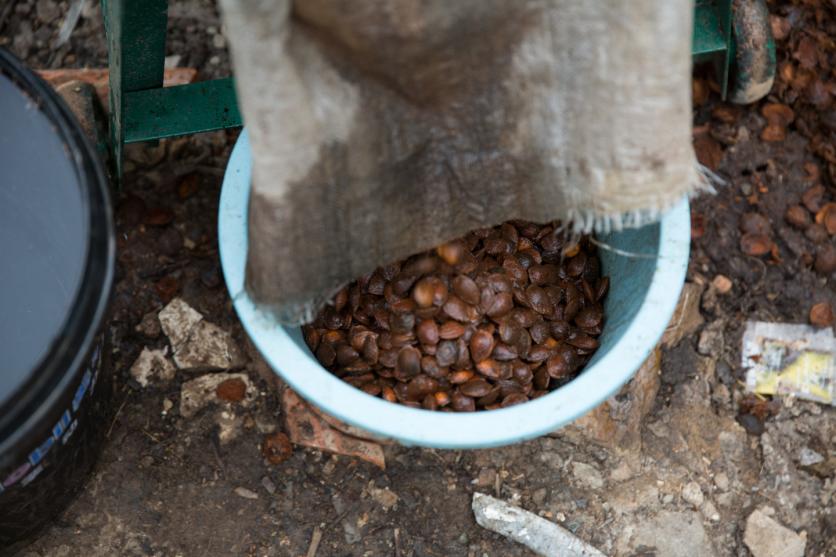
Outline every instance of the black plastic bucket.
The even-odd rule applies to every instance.
[[[106,179],[94,151],[69,109],[50,87],[0,47],[0,555],[9,554],[61,510],[81,488],[98,455],[110,408],[108,348],[101,329],[113,285],[115,246],[112,215]]]

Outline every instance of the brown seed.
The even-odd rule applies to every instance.
[[[404,298],[390,304],[390,308],[393,313],[413,313],[416,309],[416,304],[413,300],[408,298]]]
[[[811,324],[817,327],[827,327],[833,324],[834,320],[834,314],[831,305],[827,302],[822,302],[814,305],[810,310],[809,319]]]
[[[472,379],[475,374],[471,371],[467,369],[464,369],[451,373],[449,379],[451,384],[456,385],[461,385],[462,383],[466,383]]]
[[[457,275],[452,282],[452,288],[454,293],[465,302],[471,305],[477,305],[480,301],[480,291],[475,281],[465,275]]]
[[[570,335],[566,342],[567,343],[583,350],[595,350],[599,344],[597,340],[586,334],[581,332],[577,332]]]
[[[360,356],[356,350],[347,344],[342,344],[337,346],[336,353],[336,359],[338,364],[342,366],[346,366],[351,364],[358,360]]]
[[[510,361],[515,359],[518,357],[518,353],[515,347],[502,343],[497,343],[490,355],[493,359],[500,361]]]
[[[832,235],[836,234],[836,203],[831,202],[824,205],[820,211],[816,215],[815,222],[824,226],[828,234]]]
[[[470,340],[470,354],[473,359],[473,361],[477,363],[488,358],[491,354],[494,348],[494,340],[493,336],[490,332],[483,330],[477,330],[472,336]]]
[[[520,327],[527,329],[535,324],[540,318],[539,314],[531,309],[523,308],[515,308],[510,315],[511,320]]]
[[[809,212],[805,208],[800,205],[793,205],[788,208],[785,215],[785,218],[788,223],[793,226],[800,229],[804,229],[809,225],[811,221]]]
[[[507,407],[526,402],[528,401],[528,397],[521,393],[511,393],[504,398],[501,403],[501,407]]]
[[[486,359],[477,363],[476,366],[477,371],[482,375],[490,379],[496,380],[502,377],[502,366],[496,360],[490,359]]]
[[[502,224],[500,228],[500,232],[503,238],[516,245],[519,239],[519,234],[517,230],[513,224],[507,222]]]
[[[438,392],[434,393],[433,397],[434,396],[437,406],[444,407],[448,405],[451,401],[449,393],[441,391]]]
[[[828,238],[827,230],[823,225],[816,223],[812,223],[805,231],[805,235],[808,239],[817,244],[825,242]]]
[[[532,325],[529,329],[529,333],[531,336],[533,342],[539,344],[545,342],[550,336],[550,328],[549,324],[544,321],[540,321]]]
[[[362,356],[369,364],[374,365],[378,363],[379,357],[379,350],[376,338],[372,335],[367,336],[362,349]]]
[[[433,411],[438,409],[438,405],[436,399],[432,394],[427,394],[422,401],[421,405],[424,409]]]
[[[543,390],[547,389],[551,379],[547,371],[547,366],[543,365],[536,370],[534,374],[533,384],[535,388]]]
[[[475,309],[456,296],[449,296],[447,301],[443,306],[443,311],[450,317],[458,321],[467,323],[473,320]]]
[[[520,384],[527,384],[532,382],[534,378],[534,375],[529,365],[519,361],[512,362],[512,378]]]
[[[592,328],[597,326],[603,321],[603,308],[599,305],[594,305],[592,306],[588,306],[581,310],[575,317],[575,323],[582,328]]]
[[[581,251],[576,255],[568,260],[565,267],[568,275],[572,277],[578,277],[585,271],[587,259],[586,253]]]
[[[815,261],[815,270],[822,274],[829,275],[835,271],[836,271],[836,248],[831,244],[826,244],[819,249]]]
[[[412,295],[413,299],[418,306],[422,308],[427,308],[433,305],[434,296],[438,285],[441,281],[435,277],[425,277],[418,281],[413,290]]]
[[[379,357],[379,364],[387,368],[395,368],[397,364],[397,361],[399,353],[399,349],[385,349],[380,352]]]
[[[551,333],[552,337],[558,340],[562,340],[566,338],[569,334],[571,329],[568,323],[564,321],[555,321],[550,324]]]
[[[425,375],[419,375],[408,383],[407,390],[407,398],[410,400],[421,400],[426,396],[436,391],[438,386],[437,381]]]
[[[474,378],[461,385],[459,388],[461,393],[469,397],[478,398],[485,396],[491,391],[491,385],[483,379]]]
[[[434,320],[425,320],[420,322],[417,328],[417,338],[419,342],[425,345],[434,345],[438,343],[440,336],[439,326],[436,324]]]
[[[500,273],[491,273],[486,280],[486,285],[492,290],[497,293],[503,292],[507,293],[511,293],[513,289],[512,281],[506,276]]]
[[[771,226],[767,218],[758,213],[752,212],[747,212],[742,215],[740,222],[740,228],[743,233],[754,234],[768,236],[771,234]]]
[[[394,333],[411,333],[415,325],[415,316],[411,313],[394,313],[389,315],[389,329]]]
[[[744,233],[740,240],[740,247],[742,251],[748,255],[758,257],[769,254],[772,248],[773,243],[768,236],[751,233]]]
[[[497,386],[493,386],[487,394],[477,399],[476,402],[477,406],[486,407],[496,402],[501,394],[501,388]]]
[[[453,392],[451,399],[451,405],[452,409],[458,412],[470,412],[475,411],[475,403],[474,399],[458,392]]]
[[[443,323],[439,329],[439,338],[448,340],[456,339],[465,334],[465,326],[455,321],[448,321]]]
[[[596,286],[596,302],[601,301],[606,295],[608,291],[609,287],[609,277],[604,276],[600,278]]]
[[[550,314],[554,310],[554,305],[544,289],[539,286],[531,285],[526,290],[526,295],[530,308],[542,315]]]
[[[319,331],[315,328],[311,326],[304,326],[303,329],[304,338],[307,345],[313,353],[315,352],[319,345],[320,339],[321,337]]]
[[[381,397],[390,402],[397,402],[397,397],[395,391],[390,387],[387,386],[382,388]]]
[[[456,342],[449,340],[446,340],[439,342],[436,352],[436,359],[440,367],[447,367],[455,363],[458,357],[458,348]]]
[[[552,355],[552,350],[547,345],[543,344],[537,344],[530,349],[525,359],[530,362],[537,363],[542,362],[548,359]]]
[[[454,366],[460,369],[470,367],[470,354],[468,344],[463,338],[456,339],[457,353],[457,358]]]
[[[447,264],[453,266],[457,265],[462,259],[466,251],[466,247],[462,241],[457,240],[442,245],[437,248],[436,251],[439,257]]]
[[[261,446],[262,455],[267,459],[270,464],[277,465],[282,463],[292,456],[293,448],[288,436],[280,431],[264,436]]]
[[[330,367],[334,362],[336,358],[336,353],[332,345],[327,343],[321,343],[319,347],[316,352],[317,359],[322,365],[326,367]]]
[[[564,308],[564,319],[568,321],[573,320],[582,307],[583,305],[583,297],[576,287],[572,284],[569,284],[566,289],[566,304]]]
[[[447,368],[439,367],[437,360],[432,356],[423,356],[421,359],[421,368],[424,373],[430,377],[437,379],[447,376],[449,372]]]
[[[246,394],[246,385],[242,379],[238,378],[233,378],[224,381],[217,385],[215,393],[218,399],[230,402],[239,402],[243,400]]]
[[[509,275],[515,284],[522,285],[528,280],[529,273],[515,257],[511,256],[507,256],[503,261],[502,267]]]
[[[349,295],[348,288],[344,287],[338,292],[334,298],[334,306],[337,312],[342,312],[348,302]]]
[[[538,265],[533,266],[528,269],[528,276],[531,283],[532,284],[540,286],[551,284],[557,281],[559,274],[558,266],[548,264]]]
[[[416,275],[406,274],[402,272],[391,281],[392,291],[397,296],[405,296],[418,278]]]
[[[360,389],[367,394],[371,396],[376,396],[380,395],[382,391],[382,387],[377,383],[373,382],[371,383],[367,383],[361,386]]]
[[[556,355],[549,358],[546,363],[546,369],[549,376],[556,379],[570,375],[572,372],[572,367],[568,361],[563,356],[568,353],[564,351]]]
[[[485,250],[488,254],[496,256],[512,252],[515,244],[504,238],[498,237],[490,237],[484,241]]]
[[[765,103],[760,110],[762,114],[770,124],[786,126],[793,122],[795,115],[793,110],[788,105],[777,103]]]
[[[802,204],[812,213],[817,213],[821,210],[821,206],[825,190],[824,185],[818,184],[804,191],[802,198]]]
[[[496,294],[490,306],[487,308],[486,313],[489,317],[495,318],[505,316],[513,307],[513,299],[511,294],[507,292],[503,292]]]
[[[563,250],[563,257],[569,258],[570,257],[575,257],[581,251],[581,247],[579,243],[573,242],[565,247]]]
[[[772,142],[778,142],[783,141],[786,137],[786,128],[779,124],[769,124],[761,131],[760,137],[763,141]]]
[[[419,374],[421,369],[421,355],[419,351],[412,347],[405,347],[400,350],[397,359],[397,363],[395,367],[396,373],[399,373],[403,377],[410,378]]]
[[[383,295],[386,282],[382,275],[378,272],[372,273],[372,275],[366,288],[367,292],[374,295],[379,296]]]

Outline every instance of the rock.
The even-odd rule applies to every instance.
[[[156,312],[150,312],[144,315],[140,323],[136,326],[135,330],[148,338],[153,339],[157,338],[161,332],[161,327]]]
[[[178,367],[185,370],[226,369],[240,367],[243,363],[243,355],[228,332],[215,325],[204,320],[202,315],[179,298],[175,298],[159,313],[159,320],[163,331],[170,340],[173,350],[173,358]]]
[[[575,461],[577,462],[572,462],[572,471],[573,475],[578,482],[584,486],[591,489],[601,489],[604,485],[604,481],[599,471],[591,465],[586,463]]]
[[[718,522],[721,518],[715,506],[710,500],[706,500],[702,506],[701,511],[705,517],[713,522]]]
[[[471,483],[480,488],[490,487],[494,485],[495,481],[496,474],[496,470],[492,468],[481,468],[477,476]]]
[[[181,388],[180,405],[180,414],[186,418],[191,418],[199,411],[210,404],[217,404],[225,402],[217,396],[217,389],[220,384],[231,379],[240,379],[245,385],[245,394],[241,401],[236,403],[244,407],[249,407],[258,395],[257,389],[244,373],[216,373],[202,376],[184,383]],[[233,403],[226,402],[230,407]]]
[[[613,469],[610,474],[610,480],[617,482],[625,481],[633,477],[634,473],[632,468],[627,461],[622,461],[618,466]]]
[[[43,23],[50,25],[56,22],[62,15],[58,5],[54,0],[39,0],[36,4],[36,14],[38,19]]]
[[[704,320],[700,312],[700,300],[703,290],[703,286],[693,283],[685,283],[674,313],[661,341],[663,348],[670,348],[676,345],[684,338],[692,334],[703,324]]]
[[[655,555],[661,557],[715,557],[717,554],[703,526],[701,515],[693,511],[682,512],[668,511],[662,511],[650,519],[640,519],[634,526],[635,530],[628,546],[618,553],[630,554]]]
[[[246,488],[242,487],[238,487],[234,489],[235,494],[241,497],[246,499],[250,499],[254,500],[259,498],[258,494]]]
[[[714,482],[717,488],[722,491],[728,491],[729,487],[729,479],[726,473],[721,472],[714,476]]]
[[[721,274],[717,274],[714,278],[711,283],[713,288],[717,291],[717,293],[722,295],[726,294],[732,290],[733,284],[731,280],[727,277]]]
[[[573,535],[570,531],[534,514],[479,492],[473,494],[472,508],[477,523],[481,526],[526,546],[538,555],[547,556],[560,555],[566,557],[603,557],[603,553]]]
[[[275,483],[267,476],[263,476],[261,479],[261,484],[267,492],[271,495],[275,494],[277,490]]]
[[[641,420],[651,409],[660,386],[660,378],[661,350],[657,347],[639,369],[631,380],[615,395],[585,415],[551,435],[559,437],[564,436],[579,442],[593,441],[605,447],[617,450],[634,451],[641,446]]]
[[[702,491],[698,483],[691,481],[684,485],[681,492],[683,500],[697,508],[698,508],[703,504],[704,496]]]
[[[808,447],[803,447],[800,451],[798,457],[798,461],[801,466],[811,466],[815,465],[824,461],[824,456]]]
[[[744,534],[744,542],[754,557],[803,557],[806,544],[806,534],[799,535],[779,523],[759,508],[751,513],[747,519]]]
[[[370,495],[374,501],[378,503],[386,512],[395,506],[399,500],[399,497],[393,492],[387,488],[382,488],[372,487],[370,490]]]
[[[146,387],[153,381],[167,382],[174,378],[175,372],[175,367],[170,361],[167,356],[167,348],[160,350],[151,350],[145,347],[131,367],[130,374],[142,387]]]
[[[724,336],[726,325],[725,321],[721,320],[716,320],[708,325],[701,333],[699,338],[697,350],[701,354],[705,356],[710,356],[714,358],[718,358],[722,352],[724,345]]]

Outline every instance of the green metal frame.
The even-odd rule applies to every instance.
[[[124,144],[241,126],[242,122],[237,103],[233,80],[228,78],[170,87],[163,87],[168,0],[102,0],[102,4],[108,48],[111,157],[114,177],[121,179]]]
[[[163,88],[163,80],[168,0],[102,0],[108,46],[108,61],[110,73],[110,146],[114,177],[121,179],[123,150],[126,143],[156,140],[161,138],[241,126],[242,120],[238,110],[233,80],[229,78]],[[732,30],[732,0],[696,0],[692,50],[694,62],[713,62],[725,99],[728,88],[730,62],[734,54]]]

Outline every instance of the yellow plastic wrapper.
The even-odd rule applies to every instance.
[[[818,329],[805,325],[749,321],[743,337],[742,364],[747,371],[746,382],[747,390],[758,394],[791,396],[836,406],[836,341],[830,328]]]

